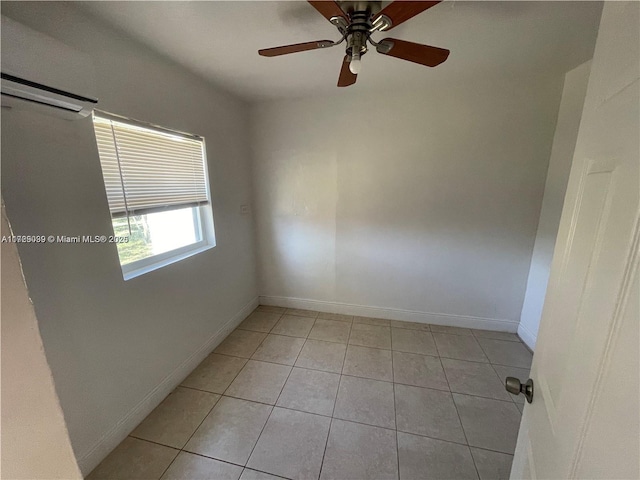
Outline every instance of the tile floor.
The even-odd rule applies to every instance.
[[[280,478],[325,480],[404,479],[491,479],[508,478],[524,400],[506,393],[502,380],[509,375],[527,379],[532,355],[514,334],[429,325],[262,306],[241,323],[87,478],[92,479],[199,479],[266,480]]]

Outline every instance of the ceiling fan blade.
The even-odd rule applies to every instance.
[[[380,42],[376,48],[379,53],[427,66],[434,67],[442,63],[448,58],[450,51],[446,49],[430,46],[415,43],[391,38],[386,38]]]
[[[308,1],[312,6],[328,20],[329,20],[333,17],[341,17],[347,20],[347,17],[345,13],[338,4],[338,3],[332,0],[320,0],[318,1]]]
[[[349,68],[350,60],[348,56],[345,56],[343,62],[340,73],[337,85],[339,87],[346,87],[355,84],[357,79],[357,75],[352,73]]]
[[[377,19],[384,15],[390,19],[393,24],[385,30],[389,30],[397,26],[424,11],[438,4],[443,0],[433,1],[403,1],[394,1],[388,5],[376,15],[373,21],[374,25]]]
[[[333,45],[334,42],[327,40],[321,40],[319,41],[315,41],[276,47],[258,50],[259,55],[269,57],[277,56],[305,51],[328,47]]]

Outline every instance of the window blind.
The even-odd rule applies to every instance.
[[[141,215],[158,211],[201,205],[208,203],[204,150],[204,142],[202,138],[153,127],[144,126],[99,115],[94,115],[94,126],[110,211],[113,217]]]

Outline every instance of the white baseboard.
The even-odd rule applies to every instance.
[[[274,296],[260,296],[260,304],[267,305],[312,310],[330,313],[336,313],[361,316],[439,325],[481,329],[514,333],[518,331],[518,321],[505,319],[500,319],[426,312],[420,312],[393,308],[375,307],[288,297]]]
[[[535,347],[537,339],[537,334],[535,334],[521,323],[520,322],[517,332],[519,336],[526,345],[533,351],[535,351]]]
[[[88,475],[152,410],[191,373],[200,362],[243,320],[258,306],[260,300],[256,296],[228,321],[199,348],[167,376],[118,422],[99,440],[90,448],[85,453],[79,454],[77,460],[83,476]]]

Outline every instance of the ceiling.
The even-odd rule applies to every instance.
[[[331,48],[272,58],[259,57],[257,49],[314,40],[339,39],[338,31],[307,3],[298,1],[197,1],[193,2],[91,1],[75,3],[86,12],[137,40],[195,73],[249,101],[337,93],[336,83],[344,52],[344,44]],[[504,2],[446,0],[389,32],[373,34],[375,41],[388,36],[450,49],[448,61],[433,69],[378,54],[372,49],[364,58],[357,84],[347,88],[361,90],[378,90],[418,88],[458,79],[550,75],[560,75],[592,57],[602,6],[602,2],[548,1],[524,1]]]

